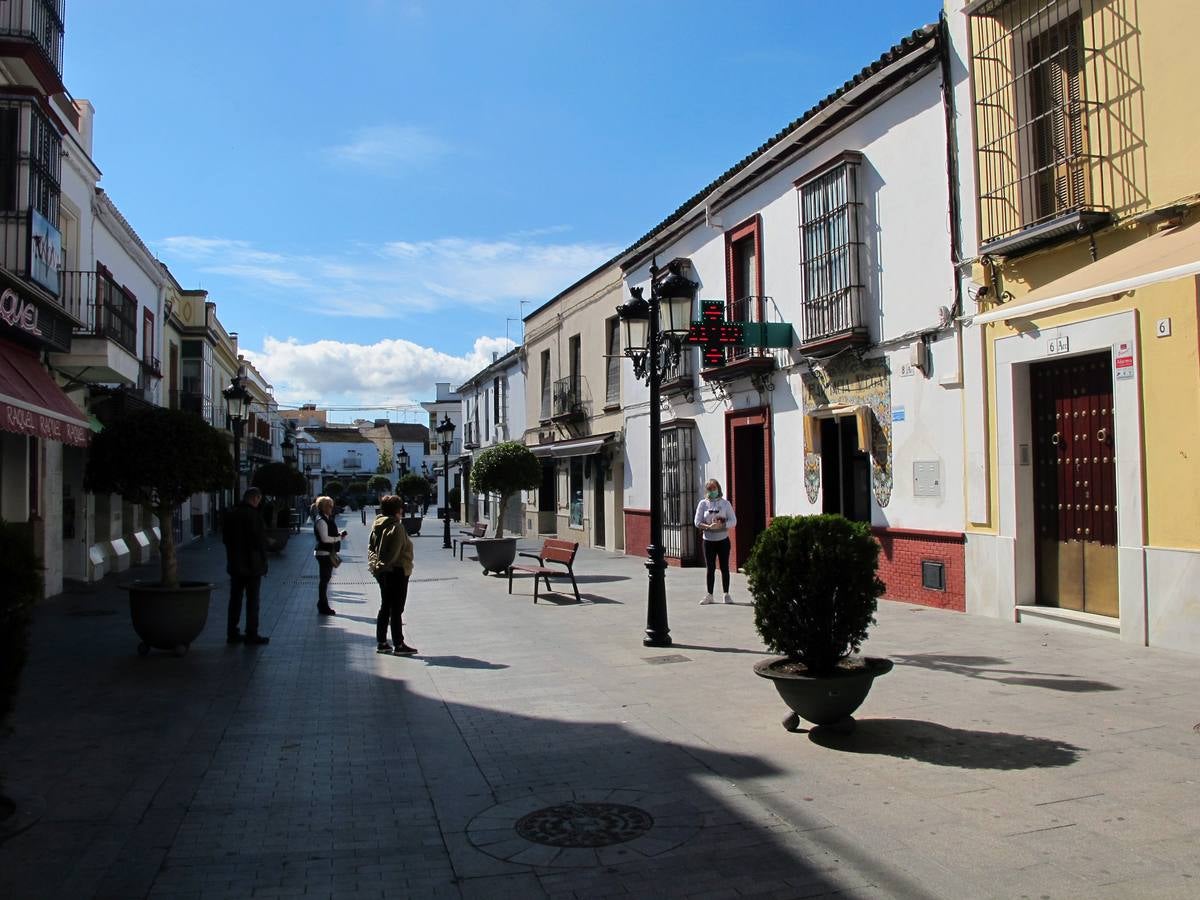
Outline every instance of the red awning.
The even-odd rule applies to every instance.
[[[35,353],[8,343],[0,352],[0,429],[83,447],[88,444],[90,434],[89,421],[42,366]]]

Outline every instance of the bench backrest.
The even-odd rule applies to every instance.
[[[580,543],[554,539],[545,539],[540,554],[544,562],[554,561],[568,566],[572,565]]]
[[[487,527],[486,523],[477,522],[472,525],[472,537],[482,537],[486,536],[486,531]]]

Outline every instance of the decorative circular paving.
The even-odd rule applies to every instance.
[[[539,844],[556,847],[604,847],[633,840],[648,832],[653,825],[652,817],[643,810],[622,804],[569,802],[537,810],[524,816],[516,822],[515,831],[524,839]]]
[[[528,795],[496,805],[477,815],[468,825],[467,838],[481,852],[503,861],[537,867],[568,868],[616,865],[625,862],[642,861],[667,853],[691,839],[699,830],[704,815],[683,794],[626,789],[595,789],[591,790],[565,790]]]

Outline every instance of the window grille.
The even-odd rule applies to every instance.
[[[665,555],[686,562],[694,561],[696,555],[694,513],[696,504],[695,431],[692,422],[664,424],[661,431],[661,452],[663,472],[663,539]]]
[[[857,154],[849,154],[835,166],[798,185],[799,193],[801,228],[803,306],[802,341],[807,343],[860,330],[864,327],[860,270],[858,170],[861,159]]]
[[[971,28],[973,85],[978,148],[980,236],[983,246],[1041,226],[1053,230],[1052,222],[1071,216],[1106,222],[1111,211],[1145,199],[1138,168],[1144,168],[1141,132],[1139,55],[1136,17],[1128,0],[979,0],[967,7]]]
[[[618,317],[614,317],[606,321],[606,405],[615,405],[620,403],[620,373],[621,369],[620,326]]]
[[[552,387],[550,365],[550,350],[544,350],[541,354],[541,387],[540,410],[540,419],[544,421],[551,418],[551,408]]]

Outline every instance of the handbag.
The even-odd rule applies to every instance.
[[[339,567],[341,563],[341,559],[339,553],[335,552],[331,552],[329,556],[332,568],[336,568]]]

